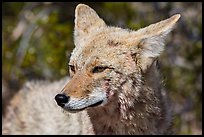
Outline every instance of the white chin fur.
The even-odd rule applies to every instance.
[[[107,101],[106,92],[99,88],[95,88],[97,89],[94,89],[92,93],[91,93],[87,96],[84,98],[76,98],[70,97],[70,98],[69,102],[65,104],[64,109],[70,111],[78,111],[83,110],[83,109],[95,104],[101,101],[103,101],[102,104],[99,105],[103,105],[106,104]]]

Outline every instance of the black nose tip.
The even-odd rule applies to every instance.
[[[58,105],[62,107],[64,107],[64,104],[67,103],[70,97],[63,94],[57,94],[55,97],[55,99]]]

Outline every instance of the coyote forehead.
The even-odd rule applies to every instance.
[[[128,30],[124,30],[119,28],[112,27],[108,27],[100,30],[99,29],[97,33],[94,33],[94,35],[90,34],[89,39],[84,41],[78,46],[76,44],[76,47],[72,53],[71,59],[70,60],[70,64],[76,64],[78,69],[82,69],[84,66],[87,67],[86,65],[93,66],[102,65],[111,66],[115,68],[120,67],[128,61],[127,59],[131,59],[131,54],[133,54],[128,47],[130,47],[132,43],[128,41],[128,39],[131,34]],[[135,64],[128,64],[133,67],[134,67]],[[134,44],[138,44],[135,41]]]

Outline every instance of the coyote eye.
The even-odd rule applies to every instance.
[[[102,72],[109,67],[99,66],[97,66],[93,68],[92,72],[94,73],[98,73]]]
[[[71,70],[71,71],[75,73],[75,67],[73,65],[69,65],[69,66]]]

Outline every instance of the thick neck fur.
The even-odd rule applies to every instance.
[[[167,133],[168,128],[170,125],[170,119],[169,112],[167,112],[166,107],[167,103],[166,94],[162,88],[160,81],[160,77],[155,64],[153,64],[146,73],[141,75],[142,79],[142,82],[139,82],[136,77],[132,77],[128,76],[126,77],[126,81],[122,83],[117,95],[116,95],[115,99],[110,102],[104,107],[99,107],[88,109],[88,113],[92,122],[95,134],[163,134]]]

